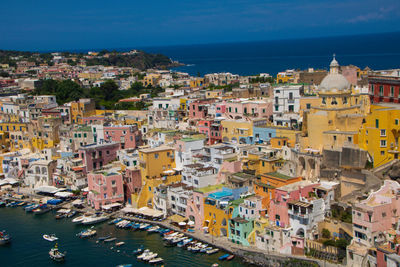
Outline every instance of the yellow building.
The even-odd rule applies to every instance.
[[[176,173],[173,169],[176,168],[174,154],[174,149],[168,146],[162,146],[154,148],[145,148],[139,150],[139,163],[141,172],[142,188],[140,192],[137,196],[133,196],[132,199],[135,199],[138,208],[146,206],[151,207],[153,206],[153,193],[156,187],[157,187],[161,184],[167,185],[181,181],[181,175]]]
[[[81,99],[78,101],[70,102],[72,123],[82,124],[82,118],[84,117],[88,117],[96,115],[96,112],[95,103],[94,99]]]
[[[279,83],[284,83],[293,82],[294,80],[294,78],[292,74],[290,73],[285,72],[281,72],[277,74],[276,82]]]
[[[380,166],[394,159],[398,159],[398,155],[400,152],[399,144],[400,130],[400,108],[395,105],[385,104],[375,105],[371,106],[371,113],[367,115],[358,135],[358,143],[360,148],[367,150],[373,161],[373,166],[376,167]]]
[[[319,104],[311,107],[309,111],[304,113],[303,124],[303,134],[305,137],[301,139],[301,149],[309,148],[321,151],[325,148],[328,149],[340,149],[344,146],[351,146],[355,147],[355,137],[365,116],[369,111],[369,97],[355,92],[347,79],[339,73],[339,64],[334,58],[330,65],[330,73],[324,78],[319,87],[318,95],[319,99]]]
[[[241,143],[252,143],[253,133],[253,123],[252,121],[240,120],[223,120],[222,122],[221,120],[222,130],[222,139],[224,142]]]
[[[29,148],[31,147],[29,138],[26,133],[27,131],[27,125],[26,123],[14,122],[2,122],[4,123],[0,123],[0,133],[2,137],[1,143],[8,147],[3,150],[13,151],[17,151],[22,149]]]
[[[152,87],[157,85],[157,83],[161,78],[161,74],[157,74],[151,73],[152,74],[147,74],[143,79],[143,86],[147,87],[148,86],[152,86]]]
[[[96,80],[100,79],[103,75],[104,74],[100,72],[96,73],[84,72],[83,73],[79,73],[78,76],[79,78],[92,80]]]
[[[200,77],[197,77],[191,80],[190,81],[190,86],[191,88],[195,88],[202,87],[204,84],[204,78]]]
[[[276,130],[276,137],[284,137],[288,139],[287,141],[287,145],[290,147],[295,147],[293,146],[297,143],[298,137],[301,133],[300,131],[289,129],[291,128],[281,127],[277,127]]]
[[[232,217],[232,214],[235,208],[230,206],[219,205],[218,202],[212,199],[206,199],[204,205],[204,222],[203,224],[211,235],[219,237],[219,236],[228,237],[228,225],[229,221]]]
[[[269,221],[268,219],[264,217],[260,217],[254,221],[254,226],[252,232],[249,234],[247,239],[250,244],[255,244],[256,240],[256,237],[257,233],[261,233],[264,232],[264,228],[269,226]]]
[[[300,103],[299,114],[302,119],[303,117],[304,112],[310,111],[311,107],[313,106],[317,106],[320,104],[320,100],[319,97],[315,96],[311,96],[307,97],[301,97],[300,99]]]

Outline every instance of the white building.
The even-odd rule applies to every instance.
[[[31,163],[28,168],[25,174],[25,181],[24,179],[25,184],[31,188],[35,188],[39,186],[46,186],[53,185],[53,183],[52,176],[55,170],[56,164],[56,162],[51,160],[39,160]]]
[[[248,220],[252,220],[257,219],[260,217],[260,212],[262,209],[262,197],[260,196],[255,195],[244,199],[244,203],[239,204],[239,216]]]
[[[299,123],[300,118],[299,113],[301,89],[302,91],[303,87],[298,85],[290,86],[282,86],[274,88],[274,96],[273,117],[274,125],[291,126]]]

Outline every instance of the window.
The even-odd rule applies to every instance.
[[[395,87],[391,86],[390,91],[390,96],[393,97],[394,95],[394,88]]]
[[[338,104],[336,99],[337,98],[333,97],[331,103],[333,105],[337,105]]]
[[[385,129],[381,129],[380,131],[380,135],[381,137],[385,137],[386,135],[386,130]]]
[[[279,110],[279,106],[277,105],[275,105],[275,111],[278,111]]]
[[[395,125],[399,125],[399,119],[395,119]]]
[[[352,137],[348,137],[348,142],[352,142]]]
[[[384,94],[384,87],[383,86],[379,86],[379,96],[383,96]]]
[[[376,119],[375,122],[375,127],[378,128],[379,128],[379,119]]]
[[[336,135],[333,136],[334,141],[338,140],[337,139]]]
[[[380,147],[386,147],[386,140],[381,140],[380,143]]]
[[[343,100],[343,104],[347,104],[347,97],[344,97]]]
[[[306,106],[307,109],[310,109],[311,108],[311,104],[309,103],[307,103]]]
[[[322,97],[322,104],[326,104],[326,97]]]

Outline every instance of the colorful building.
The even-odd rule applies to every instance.
[[[113,161],[117,158],[117,151],[119,148],[119,143],[103,143],[101,144],[91,144],[80,147],[78,151],[79,157],[82,160],[87,172],[94,170],[100,169],[107,164]]]

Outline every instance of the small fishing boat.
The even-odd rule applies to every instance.
[[[9,243],[11,242],[11,238],[9,234],[7,234],[5,230],[1,231],[0,232],[0,245],[4,245]]]
[[[141,259],[147,256],[151,253],[149,249],[145,249],[147,250],[144,250],[144,252],[138,256],[137,255],[137,259]]]
[[[125,245],[125,242],[119,242],[114,245],[118,247]]]
[[[138,255],[143,252],[143,247],[141,247],[133,251],[134,256],[135,255]]]
[[[31,212],[36,209],[41,205],[37,204],[32,204],[30,205],[29,205],[25,207],[24,208],[26,212]]]
[[[161,227],[157,226],[152,226],[154,227],[151,227],[148,229],[147,230],[148,233],[153,233],[157,231],[159,231],[157,230]]]
[[[62,253],[59,251],[58,246],[56,243],[55,247],[50,250],[49,253],[50,258],[55,261],[64,261],[66,253],[67,252]]]
[[[212,263],[212,267],[218,267],[220,265],[218,263],[214,263],[213,265]]]
[[[85,230],[77,234],[78,237],[83,238],[88,238],[93,236],[96,235],[97,231],[92,229],[87,229],[89,230]]]
[[[66,214],[62,213],[61,214],[57,214],[55,217],[55,219],[60,220],[58,219],[62,219],[66,217]]]
[[[45,204],[44,204],[42,205],[41,205],[37,208],[31,211],[36,215],[40,215],[48,212],[52,209],[50,207]]]
[[[15,206],[17,206],[21,207],[26,205],[28,203],[23,201],[19,203]]]
[[[219,260],[221,260],[222,261],[227,259],[230,255],[231,254],[225,254],[221,256],[220,255]]]
[[[163,259],[160,257],[152,259],[148,262],[151,264],[157,264],[163,262]]]
[[[233,254],[229,256],[225,259],[228,261],[232,260],[235,256],[235,254],[234,256]]]
[[[113,237],[111,238],[105,239],[104,242],[106,243],[115,241],[117,238]]]
[[[143,230],[147,227],[151,225],[149,224],[145,223],[141,225],[139,229],[142,230]]]
[[[58,239],[55,234],[48,235],[46,234],[42,236],[44,237],[43,238],[48,241],[52,242],[58,240]]]
[[[102,237],[100,237],[99,236],[98,241],[103,241],[107,239],[111,238],[111,236],[106,236]]]
[[[207,250],[206,253],[210,255],[213,254],[217,253],[219,250],[218,248],[213,248],[215,249]]]

